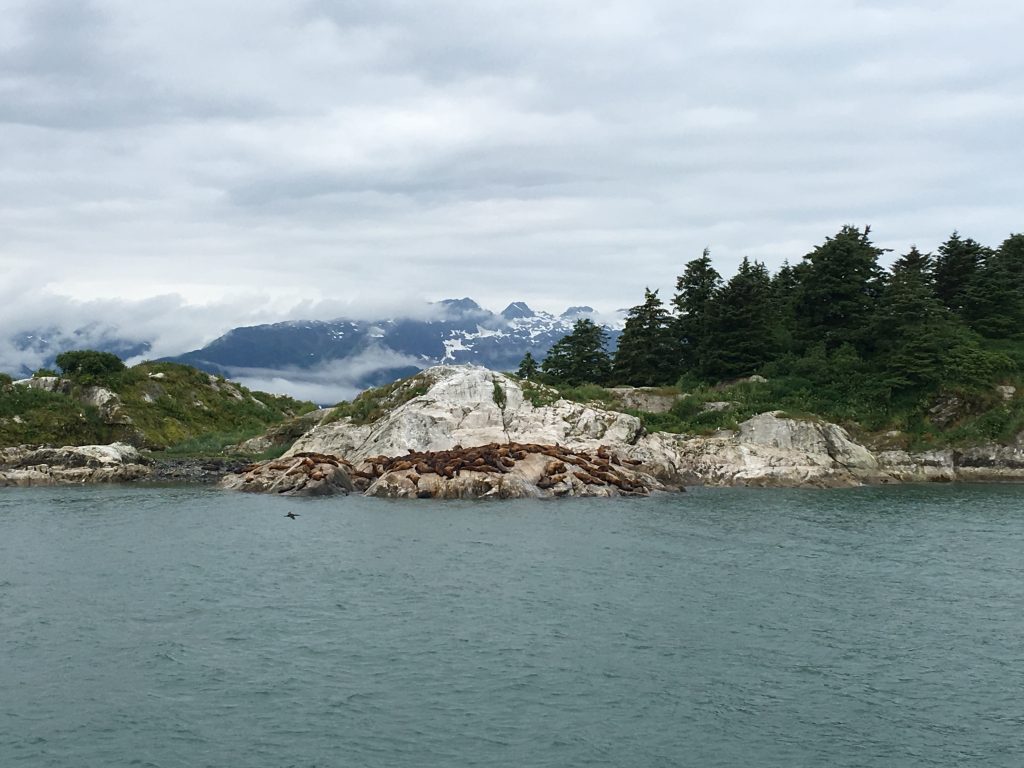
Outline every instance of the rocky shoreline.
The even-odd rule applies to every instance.
[[[637,417],[591,405],[558,400],[545,405],[534,405],[517,379],[474,366],[438,366],[419,375],[429,384],[370,423],[318,417],[279,459],[253,463],[228,459],[148,458],[123,442],[105,446],[0,448],[0,485],[43,485],[98,482],[163,482],[218,483],[226,489],[290,495],[316,495],[353,493],[392,498],[499,498],[637,495],[680,490],[691,485],[829,488],[904,482],[1024,482],[1024,434],[1012,444],[917,452],[887,449],[873,451],[856,441],[840,426],[819,420],[789,418],[777,412],[762,413],[740,424],[737,430],[702,437],[645,431]]]
[[[115,443],[108,445],[70,446],[19,446],[0,449],[0,487],[112,483],[177,483],[216,484],[226,476],[241,469],[250,463],[243,459],[207,458],[202,459],[153,457],[141,453],[134,447],[124,443]]]

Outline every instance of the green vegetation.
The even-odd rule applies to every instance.
[[[361,393],[351,401],[345,401],[338,404],[324,422],[326,424],[345,418],[350,418],[354,424],[366,424],[374,422],[389,411],[421,395],[425,394],[431,383],[428,377],[421,373],[406,379],[400,380],[387,385],[367,390]]]
[[[494,402],[503,411],[507,403],[507,400],[505,392],[498,380],[494,377],[493,382],[493,391],[492,398]]]
[[[612,362],[606,350],[607,342],[607,334],[604,329],[587,318],[577,320],[571,333],[553,345],[542,365],[542,371],[549,379],[574,385],[590,382],[600,384],[607,383],[611,376]]]
[[[68,444],[107,443],[118,439],[151,449],[168,449],[180,455],[210,455],[220,453],[224,447],[256,435],[291,416],[313,410],[316,406],[287,397],[252,392],[241,386],[190,367],[173,363],[145,363],[129,368],[115,365],[105,354],[87,351],[63,353],[57,360],[65,372],[71,372],[56,392],[19,385],[0,388],[0,444],[43,443]]]
[[[557,389],[562,399],[582,403],[594,403],[607,408],[615,407],[617,402],[615,396],[604,387],[593,384],[582,384],[575,386],[561,386]]]
[[[110,425],[105,423],[96,407],[82,404],[65,394],[21,386],[11,385],[0,388],[0,445],[11,445],[51,443],[64,445],[72,444],[107,443],[116,439],[116,430]]]
[[[630,310],[614,358],[611,377],[615,380],[632,382],[636,386],[648,386],[665,384],[675,379],[675,353],[677,344],[669,332],[671,318],[655,292],[646,289],[644,303]]]
[[[561,396],[558,390],[547,385],[541,384],[535,381],[525,379],[520,381],[520,385],[525,399],[530,402],[535,407],[541,407],[550,405],[558,400]]]
[[[603,341],[593,329],[579,325],[553,347],[539,378],[573,399],[600,399],[594,392],[583,392],[584,384],[660,385],[674,383],[689,395],[665,415],[642,415],[650,428],[684,432],[705,432],[732,427],[754,413],[772,410],[818,415],[866,434],[899,430],[905,443],[921,446],[1012,439],[1021,429],[1024,403],[1018,395],[1007,401],[996,390],[997,385],[1024,386],[1024,234],[1013,234],[994,250],[954,232],[933,256],[912,247],[886,270],[878,264],[885,251],[871,243],[870,229],[846,226],[791,266],[787,262],[774,276],[760,263],[744,258],[735,275],[725,281],[713,267],[709,252],[683,266],[669,312],[654,293],[646,289],[643,303],[631,308],[610,369],[595,354],[603,353]],[[755,374],[768,378],[766,384],[732,383]],[[730,402],[723,410],[703,409],[705,402]]]
[[[540,371],[539,364],[528,350],[519,365],[516,375],[521,379],[526,380],[530,380],[536,378]]]
[[[76,382],[85,385],[94,385],[115,384],[120,373],[126,370],[124,363],[114,354],[107,352],[100,352],[92,350],[73,350],[59,354],[55,359],[56,363],[61,369],[64,375]]]

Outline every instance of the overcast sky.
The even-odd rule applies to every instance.
[[[607,311],[641,302],[645,285],[670,296],[683,265],[707,246],[726,277],[745,254],[775,267],[800,257],[846,223],[871,225],[876,244],[900,251],[915,243],[931,251],[954,229],[992,246],[1024,226],[1024,4],[1014,0],[789,0],[783,4],[742,0],[517,0],[173,0],[0,0],[0,321],[10,330],[24,315],[79,320],[95,313],[188,327],[173,343],[206,341],[231,325],[305,315],[331,317],[468,294],[495,311],[515,299],[552,312],[582,302]]]

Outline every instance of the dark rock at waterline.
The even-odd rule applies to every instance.
[[[150,466],[150,473],[138,481],[143,482],[158,483],[162,482],[215,483],[227,475],[239,471],[250,463],[245,459],[223,458],[176,458],[154,457]]]

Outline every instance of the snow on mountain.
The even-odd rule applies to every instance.
[[[601,322],[590,307],[573,307],[558,316],[532,309],[524,302],[512,302],[499,315],[483,308],[469,297],[438,302],[441,311],[435,320],[395,318],[372,321],[296,321],[234,329],[205,347],[170,359],[233,378],[249,386],[283,392],[328,403],[349,397],[368,386],[381,384],[437,364],[475,363],[496,370],[515,370],[527,351],[540,361],[554,343],[570,332],[575,321],[585,316]],[[604,322],[612,350],[621,329],[621,316]]]

